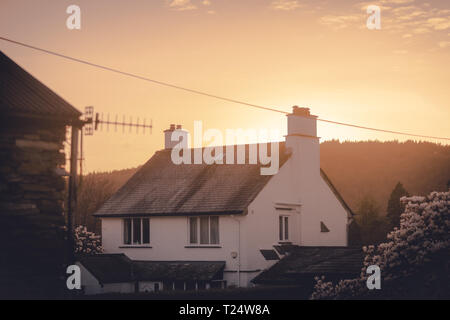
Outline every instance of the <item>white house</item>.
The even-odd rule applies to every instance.
[[[130,259],[132,266],[140,265],[134,275],[135,290],[192,289],[231,286],[245,287],[254,284],[250,281],[284,257],[286,246],[313,247],[347,247],[348,224],[353,214],[320,167],[319,142],[316,129],[317,116],[310,115],[309,109],[294,107],[293,113],[288,115],[288,133],[285,141],[279,144],[280,168],[277,174],[270,176],[260,175],[260,164],[174,164],[171,160],[171,142],[167,137],[174,129],[166,130],[166,148],[155,153],[124,186],[107,201],[95,215],[102,220],[102,243],[106,254],[124,254]],[[89,263],[85,263],[86,273],[91,275]],[[93,286],[92,282],[86,283],[82,285]]]

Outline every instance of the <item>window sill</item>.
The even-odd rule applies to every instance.
[[[185,248],[222,248],[222,246],[220,245],[189,245],[185,246]]]
[[[119,246],[119,248],[152,248],[152,246],[146,245],[121,245],[123,246]]]
[[[289,241],[280,241],[277,243],[282,244],[289,245],[293,243]]]

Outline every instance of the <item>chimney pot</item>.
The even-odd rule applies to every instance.
[[[165,149],[173,149],[176,145],[180,146],[179,142],[182,142],[182,146],[186,148],[188,147],[188,132],[184,130],[182,130],[182,125],[180,125],[170,124],[170,129],[168,129],[164,130],[165,140]],[[174,133],[174,139],[178,139],[178,141],[172,141],[172,136]]]
[[[305,116],[310,116],[310,109],[305,107],[303,107],[293,106],[293,113],[294,115]]]

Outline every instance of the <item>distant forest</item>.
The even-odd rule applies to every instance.
[[[321,143],[321,166],[353,211],[358,212],[364,203],[369,199],[380,215],[385,217],[389,196],[399,181],[410,195],[425,195],[432,191],[443,191],[449,189],[450,177],[450,146],[446,146],[427,142],[415,142],[411,141],[403,142],[392,141],[386,142],[373,141],[351,142],[340,142],[336,140]],[[100,234],[100,223],[91,215],[119,188],[136,172],[138,168],[119,170],[110,172],[92,173],[84,176],[78,191],[78,202],[76,211],[75,224],[86,225],[90,230]]]

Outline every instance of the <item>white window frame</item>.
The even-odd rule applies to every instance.
[[[187,245],[189,246],[214,247],[219,246],[221,245],[220,236],[220,216],[214,215],[206,215],[204,216],[191,216],[187,217]],[[207,217],[208,219],[208,237],[209,243],[207,244],[202,244],[201,245],[200,240],[201,233],[200,218],[204,217],[203,218]],[[218,221],[218,243],[211,243],[211,217],[217,217]],[[191,218],[196,218],[197,223],[196,221],[197,226],[196,230],[197,236],[197,242],[193,244],[190,240],[190,224]]]
[[[128,246],[132,247],[141,246],[145,247],[150,245],[151,243],[151,222],[149,217],[125,217],[127,218],[122,218],[122,241],[121,239],[122,246]],[[141,232],[141,243],[133,243],[134,235],[134,219],[140,219]],[[130,236],[131,238],[130,244],[126,244],[125,241],[124,237],[125,233],[125,220],[128,220],[127,219],[131,220],[131,232]],[[144,230],[143,223],[143,219],[148,219],[149,223],[148,231],[149,235],[149,242],[147,243],[143,243]]]
[[[278,218],[278,228],[277,230],[279,242],[290,242],[291,235],[290,228],[291,222],[289,221],[290,215],[285,215],[281,214]],[[288,221],[287,230],[288,237],[286,239],[286,220]],[[280,239],[280,226],[282,230],[282,236]],[[280,217],[282,222],[280,225]]]

